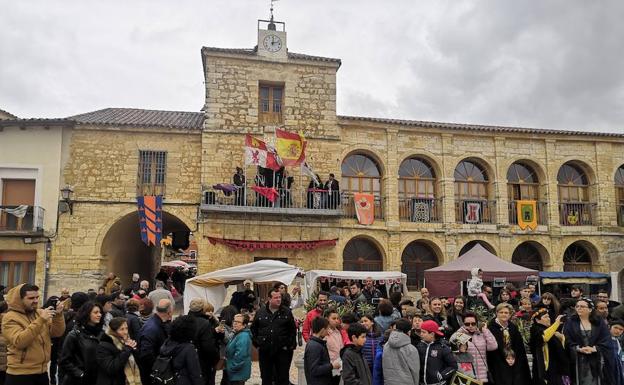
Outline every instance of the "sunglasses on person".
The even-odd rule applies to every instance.
[[[464,326],[475,326],[478,324],[475,322],[466,322],[465,321]]]

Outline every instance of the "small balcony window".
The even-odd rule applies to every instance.
[[[261,84],[259,88],[259,123],[264,124],[276,124],[283,123],[283,118],[282,113],[283,109],[284,89],[283,85],[271,85]]]
[[[137,186],[137,196],[152,195],[165,195],[166,165],[167,167],[167,152],[163,151],[159,151],[139,150],[139,157],[138,173]]]

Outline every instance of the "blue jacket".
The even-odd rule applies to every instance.
[[[151,370],[155,360],[159,353],[161,347],[164,343],[168,336],[169,323],[164,323],[157,314],[153,314],[143,326],[140,331],[138,345],[139,343],[139,362],[142,371],[147,370]]]
[[[380,342],[375,354],[373,365],[372,381],[372,385],[384,385],[384,380],[382,363],[383,353],[383,346],[384,346],[383,342]]]
[[[251,334],[249,329],[245,328],[233,336],[233,337],[228,343],[225,350],[226,358],[226,369],[229,381],[247,381],[251,376]]]

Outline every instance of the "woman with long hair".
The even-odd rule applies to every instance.
[[[504,288],[502,289],[501,289],[497,298],[496,304],[504,303],[508,303],[514,305],[511,303],[512,297],[511,293],[506,289]]]
[[[561,324],[562,315],[558,316],[552,324],[549,313],[548,308],[542,307],[533,314],[529,345],[533,358],[532,372],[534,385],[564,385],[564,378],[569,376],[569,371],[567,357],[564,344],[565,338],[562,334],[557,331]]]
[[[495,318],[489,322],[488,327],[496,339],[498,349],[487,352],[487,359],[488,367],[494,383],[497,385],[523,385],[531,383],[530,370],[522,337],[516,325],[510,321],[513,314],[513,307],[507,303],[501,303],[495,307]],[[515,360],[510,359],[515,356]]]
[[[93,302],[87,302],[81,306],[76,316],[74,329],[69,332],[64,342],[61,356],[59,361],[59,365],[63,370],[64,375],[62,385],[83,384],[95,384],[97,377],[98,366],[94,359],[96,353],[100,338],[103,333],[104,316],[102,306]]]
[[[120,317],[115,317],[109,322],[109,326],[106,332],[101,338],[95,358],[99,369],[98,372],[97,385],[141,385],[140,371],[135,359],[137,343],[129,337],[129,333],[127,319]]]
[[[606,324],[596,315],[593,302],[586,298],[580,298],[575,305],[576,313],[566,322],[563,329],[568,349],[571,353],[574,370],[570,370],[576,385],[612,385],[617,384],[614,374],[616,370],[615,353],[610,342],[610,333]]]
[[[540,301],[538,303],[535,307],[538,309],[542,307],[547,309],[551,321],[556,319],[559,314],[561,314],[561,306],[559,300],[555,296],[555,295],[549,292],[544,292],[541,297]]]
[[[379,325],[375,323],[374,318],[370,315],[363,315],[360,319],[360,323],[366,328],[367,332],[366,337],[366,341],[362,349],[362,354],[365,361],[367,363],[372,375],[373,366],[375,357],[376,351],[379,347],[379,343],[382,337],[382,333]]]
[[[463,325],[463,318],[466,311],[466,302],[465,297],[459,296],[454,298],[451,308],[447,316],[447,323],[452,333],[460,329]]]

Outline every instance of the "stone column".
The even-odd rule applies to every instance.
[[[397,152],[398,138],[398,130],[394,129],[386,129],[386,137],[387,141],[386,146],[387,152],[386,167],[383,179],[383,189],[385,202],[381,202],[385,210],[384,217],[389,228],[398,228],[400,224],[398,201],[398,167],[399,169]]]
[[[497,217],[495,223],[501,225],[509,225],[508,205],[507,182],[506,178],[507,172],[504,168],[505,137],[494,137],[495,151],[495,175],[492,176],[494,186],[494,196],[490,199],[496,201],[496,213]]]
[[[456,223],[455,213],[454,184],[454,170],[455,164],[449,157],[453,152],[453,138],[452,134],[442,134],[442,161],[441,168],[443,171],[439,178],[440,182],[439,197],[442,201],[442,219],[446,226]]]
[[[547,180],[545,182],[544,187],[546,190],[546,194],[548,198],[548,224],[551,232],[560,232],[561,228],[559,221],[559,202],[557,178],[558,168],[556,161],[556,140],[552,139],[545,139],[545,171]]]
[[[617,226],[617,221],[614,184],[614,176],[612,172],[615,168],[613,162],[613,151],[611,143],[595,142],[595,147],[596,167],[595,172],[596,176],[595,185],[592,189],[591,201],[597,203],[594,213],[595,217],[594,225],[603,226]]]

